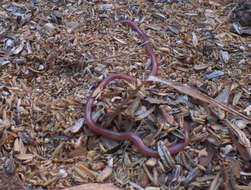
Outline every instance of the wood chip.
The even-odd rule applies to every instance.
[[[111,184],[103,184],[91,183],[87,183],[89,184],[85,184],[81,185],[68,188],[64,189],[65,190],[123,190],[119,188],[118,188]]]
[[[111,167],[110,168],[109,166],[105,168],[102,172],[98,174],[97,179],[98,182],[102,182],[112,175],[112,171],[113,171]]]

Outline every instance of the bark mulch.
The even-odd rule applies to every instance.
[[[95,189],[163,190],[168,189],[227,189],[251,189],[251,37],[251,0],[193,0],[189,1],[161,0],[152,1],[148,0],[92,0],[88,1],[78,0],[45,0],[13,1],[1,0],[0,7],[0,190],[21,190],[72,189],[76,190]],[[160,159],[146,157],[139,153],[135,146],[128,141],[114,141],[93,133],[85,123],[84,114],[85,104],[97,85],[111,73],[121,73],[151,82],[140,85],[118,80],[112,81],[97,97],[93,107],[93,119],[102,126],[114,131],[133,132],[140,136],[146,145],[160,152]],[[147,34],[159,64],[159,76],[147,78],[151,70],[151,60],[144,47],[143,39],[128,26],[112,25],[119,20],[132,20]],[[184,138],[183,128],[184,120],[191,126],[190,143],[184,150],[172,156],[161,153],[166,146],[171,146]]]

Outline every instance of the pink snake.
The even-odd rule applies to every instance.
[[[92,109],[93,103],[98,93],[108,85],[110,81],[117,79],[125,80],[131,82],[136,80],[136,78],[123,74],[111,74],[103,80],[100,83],[89,98],[85,107],[85,120],[87,125],[91,130],[100,135],[107,137],[107,138],[119,141],[124,140],[128,140],[132,142],[138,149],[140,153],[147,157],[153,157],[160,158],[158,151],[152,149],[146,146],[143,142],[141,138],[134,133],[130,132],[115,132],[102,127],[94,122],[92,118]],[[133,22],[126,20],[115,23],[115,25],[118,24],[128,25],[134,29],[143,38],[145,46],[147,52],[151,58],[152,69],[150,75],[154,76],[158,76],[158,63],[155,55],[150,44],[148,36]],[[170,154],[175,154],[183,150],[187,146],[190,141],[189,135],[190,131],[190,127],[188,123],[184,121],[184,139],[179,142],[178,143],[168,147]]]

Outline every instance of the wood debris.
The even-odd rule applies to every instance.
[[[109,190],[122,189],[154,190],[165,189],[250,189],[251,174],[251,129],[251,107],[250,103],[251,87],[251,47],[250,0],[225,1],[217,0],[204,1],[200,0],[183,1],[163,0],[150,1],[144,0],[117,1],[107,0],[103,1],[91,0],[48,1],[44,0],[20,1],[1,0],[0,5],[0,163],[0,190],[9,189],[64,189],[68,190],[89,189],[105,189]],[[84,108],[88,98],[99,82],[112,73],[122,73],[140,79],[151,81],[140,85],[117,80],[110,83],[107,88],[96,90],[97,98],[94,103],[93,120],[102,126],[117,132],[133,132],[140,136],[146,145],[160,152],[162,159],[144,158],[130,142],[116,142],[96,135],[86,126],[84,118]],[[146,53],[142,39],[136,32],[126,26],[114,25],[115,22],[124,19],[133,20],[150,38],[146,43],[151,43],[159,64],[159,76],[146,79],[151,69],[149,57]],[[191,140],[186,149],[172,157],[165,147],[173,145],[184,138],[183,127],[184,119],[191,124]]]

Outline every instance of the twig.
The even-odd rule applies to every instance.
[[[251,123],[251,118],[237,111],[231,107],[224,104],[215,100],[212,98],[189,86],[175,82],[166,80],[159,77],[153,76],[148,76],[150,77],[146,80],[150,81],[162,83],[167,85],[167,86],[177,90],[182,93],[186,94],[192,97],[200,100],[207,103],[220,108],[225,111],[232,113],[232,114],[241,118],[245,120],[250,123]]]

